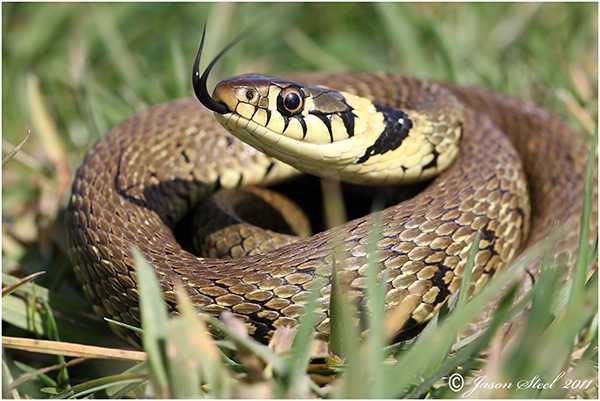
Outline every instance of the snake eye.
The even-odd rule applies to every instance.
[[[295,93],[290,93],[288,94],[287,94],[284,100],[284,105],[290,112],[294,112],[295,111],[299,108],[301,101],[299,95]]]
[[[245,96],[248,101],[252,101],[254,99],[255,95],[255,91],[251,89],[248,89],[245,94]]]
[[[278,100],[279,111],[286,115],[291,115],[299,113],[302,109],[303,105],[303,98],[301,94],[297,88],[291,87],[283,90],[280,95]]]

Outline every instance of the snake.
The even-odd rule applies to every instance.
[[[196,96],[154,106],[115,126],[89,150],[75,175],[67,215],[69,253],[79,282],[97,314],[139,327],[140,313],[133,248],[137,249],[155,270],[165,302],[174,311],[176,307],[175,284],[182,284],[199,313],[217,316],[228,311],[245,323],[251,336],[266,341],[279,327],[296,326],[315,290],[317,299],[315,331],[326,338],[330,329],[330,300],[335,249],[341,249],[344,257],[336,266],[337,281],[358,304],[366,299],[369,237],[376,215],[381,229],[373,248],[388,311],[410,303],[410,316],[401,332],[410,339],[459,288],[472,242],[478,234],[470,285],[474,292],[484,287],[491,276],[558,226],[570,225],[569,236],[576,236],[583,200],[586,140],[556,116],[527,101],[487,89],[384,73],[337,73],[315,72],[276,77],[249,73],[220,81],[210,95],[206,84],[210,70],[233,42],[219,53],[200,75],[199,67],[205,31],[193,67],[193,86]],[[235,213],[235,205],[220,226],[222,236],[213,236],[212,245],[221,251],[201,255],[183,244],[178,229],[199,213],[201,222],[216,214],[203,205],[214,196],[229,199],[244,190],[251,203],[269,203],[275,196],[266,188],[303,174],[348,182],[368,188],[424,182],[424,189],[408,199],[310,236],[283,234],[253,225]],[[284,204],[284,220],[291,225],[300,218]]]

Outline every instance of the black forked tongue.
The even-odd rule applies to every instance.
[[[208,65],[202,74],[200,76],[199,67],[206,31],[206,24],[205,22],[203,29],[201,40],[194,62],[192,78],[192,82],[195,94],[198,99],[204,106],[213,111],[224,115],[230,111],[225,104],[214,99],[210,95],[206,86],[208,77],[212,69],[216,63],[222,56],[242,38],[241,34],[235,38],[217,54],[217,55]]]

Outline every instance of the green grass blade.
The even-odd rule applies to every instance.
[[[45,385],[51,387],[57,387],[58,383],[48,375],[44,373],[39,373],[39,369],[36,369],[28,365],[18,361],[13,361],[14,365],[22,371],[24,375],[35,374],[32,378],[41,382]],[[22,383],[17,382],[22,376],[11,382],[10,385],[11,388],[18,387],[22,384],[26,383],[26,380]]]
[[[331,290],[329,303],[330,321],[329,349],[331,353],[344,358],[353,358],[350,354],[357,355],[358,348],[360,344],[360,335],[357,323],[355,308],[347,293],[346,289],[342,288],[339,281],[339,273],[344,270],[345,256],[341,232],[337,232],[333,237],[331,241],[332,249],[332,263]]]
[[[598,238],[596,238],[595,242],[594,240],[594,245],[591,250],[588,254],[588,258],[587,265],[589,266],[593,265],[594,261],[598,258]],[[595,270],[593,274],[597,274],[597,269],[596,271]]]
[[[72,388],[57,394],[54,398],[62,399],[67,398],[79,398],[110,388],[110,387],[124,385],[134,383],[140,383],[147,379],[146,376],[137,374],[120,374],[116,375],[106,376],[99,379],[96,379],[85,382],[72,387]]]
[[[174,318],[169,321],[168,331],[167,350],[169,381],[170,392],[174,398],[182,398],[191,399],[204,398],[204,393],[201,388],[202,379],[203,375],[200,366],[202,360],[202,356],[190,343],[189,333],[190,329],[187,321],[181,318]]]
[[[554,317],[550,307],[559,289],[560,271],[556,267],[552,268],[548,263],[549,261],[545,260],[542,266],[540,274],[532,290],[533,297],[531,309],[527,314],[525,331],[528,335],[520,337],[520,341],[516,347],[511,358],[509,375],[515,380],[525,376],[526,372],[522,371],[522,367],[528,366],[529,352],[536,347],[539,340]],[[551,254],[552,248],[549,246],[545,246],[546,251],[545,255]],[[551,240],[547,240],[546,243],[551,244]]]
[[[588,263],[590,250],[589,239],[590,226],[592,210],[594,175],[594,167],[597,162],[596,155],[597,139],[597,130],[595,137],[589,142],[585,178],[583,200],[583,208],[580,222],[579,245],[574,276],[572,291],[570,299],[570,305],[574,308],[581,308],[581,294],[585,285],[585,280],[588,270]]]
[[[148,381],[146,380],[144,381],[124,384],[120,386],[116,385],[106,389],[106,393],[109,398],[116,399],[125,398],[119,394],[125,395],[130,392],[134,392],[137,396],[132,398],[141,398],[145,394],[144,391],[141,391],[143,387],[147,387]],[[138,374],[143,376],[148,377],[148,370],[147,361],[143,361],[138,363],[122,372],[122,374]]]
[[[111,393],[107,392],[110,398],[114,399],[137,398],[142,398],[144,394],[144,389],[141,387],[145,386],[144,381],[133,381],[135,382],[122,383],[122,388],[115,392]],[[113,389],[111,388],[105,390]]]
[[[364,372],[360,347],[360,335],[357,321],[354,317],[356,313],[355,309],[346,292],[340,286],[338,279],[338,267],[337,258],[334,258],[332,269],[332,276],[330,300],[330,337],[331,351],[335,354],[344,357],[345,367],[341,380],[337,385],[335,392],[335,398],[362,398],[368,394],[367,389],[364,385]]]
[[[281,382],[281,386],[280,391],[282,395],[291,396],[303,395],[308,391],[307,382],[302,382],[306,377],[306,370],[310,359],[317,315],[317,303],[320,296],[320,289],[324,286],[323,278],[316,276],[311,286],[308,300],[304,312],[299,321],[296,334],[291,347],[289,359],[286,360]]]
[[[337,355],[346,358],[350,358],[350,354],[356,354],[360,341],[360,337],[355,316],[356,312],[353,304],[347,294],[338,281],[339,266],[338,258],[334,258],[332,265],[330,304],[330,351]]]
[[[29,138],[31,134],[31,130],[27,130],[27,132],[24,138],[11,150],[2,158],[2,166],[3,166],[9,161],[16,156],[27,141]]]
[[[367,288],[367,303],[369,311],[369,332],[367,346],[368,351],[367,359],[369,376],[370,380],[369,387],[369,396],[373,398],[381,398],[384,393],[383,389],[384,383],[383,365],[385,357],[384,348],[385,344],[384,327],[385,297],[387,282],[387,270],[381,270],[382,265],[378,262],[378,256],[377,245],[382,236],[382,230],[381,213],[376,213],[372,217],[367,249],[367,263],[368,267]]]
[[[125,328],[139,334],[140,334],[144,333],[142,329],[113,319],[106,317],[104,317],[104,320],[110,324],[113,324],[117,326]]]
[[[46,323],[47,331],[50,339],[57,341],[61,341],[58,328],[56,322],[54,318],[54,314],[50,306],[46,300],[43,303],[45,319]],[[69,377],[67,366],[64,366],[59,372],[57,378],[60,390],[70,388]],[[66,361],[63,355],[57,356],[58,364],[65,365]]]
[[[476,231],[473,241],[469,250],[468,257],[464,267],[462,280],[457,303],[456,308],[462,308],[466,303],[469,295],[471,284],[471,279],[472,271],[474,266],[475,256],[479,247],[480,239],[480,232]]]
[[[21,399],[20,394],[16,388],[10,389],[10,383],[13,382],[13,378],[9,368],[5,361],[4,357],[3,355],[2,362],[2,398],[7,399]]]
[[[58,386],[57,382],[51,379],[48,375],[49,372],[69,366],[73,366],[86,361],[86,358],[76,358],[68,361],[68,362],[61,364],[57,364],[37,369],[32,368],[21,363],[18,367],[27,372],[10,383],[10,388],[16,388],[29,381],[36,380],[44,381],[48,385]]]
[[[573,347],[573,341],[587,322],[591,321],[595,312],[588,308],[586,308],[566,319],[562,319],[560,323],[545,332],[543,338],[536,344],[536,348],[528,350],[529,362],[523,369],[532,375],[537,375],[545,382],[550,382],[558,376],[568,361]],[[515,392],[514,396],[521,398],[539,397],[549,398],[543,394],[539,394],[539,390],[534,388],[526,388]],[[508,365],[503,368],[507,371],[512,370],[512,366]],[[552,349],[552,353],[547,351]]]
[[[28,300],[12,295],[8,295],[2,299],[2,313],[3,321],[9,324],[19,328],[33,333],[45,335],[45,333],[40,333],[35,329],[43,326],[43,321],[40,315],[36,313],[32,316],[29,311],[29,305]]]
[[[205,325],[197,313],[191,301],[183,288],[178,285],[176,291],[180,316],[169,321],[169,333],[167,343],[167,355],[169,359],[169,364],[171,393],[177,398],[197,398],[205,395],[200,386],[203,381],[207,384],[209,391],[207,395],[211,398],[231,398],[231,382],[227,372],[222,365],[217,345],[211,337]]]
[[[7,286],[2,288],[2,297],[6,296],[12,293],[25,284],[32,281],[38,277],[46,273],[45,271],[40,271],[31,274],[21,279],[20,279],[15,283],[8,285]]]
[[[352,325],[351,318],[348,310],[347,299],[344,299],[337,277],[338,275],[337,259],[334,254],[332,262],[331,291],[330,296],[330,303],[329,307],[330,313],[330,325],[329,348],[332,353],[339,356],[344,356],[344,338],[343,333]]]
[[[147,353],[148,357],[149,365],[153,380],[153,384],[158,394],[168,395],[168,383],[165,364],[166,364],[164,347],[168,329],[168,318],[167,309],[162,297],[162,293],[153,269],[146,261],[142,255],[137,249],[133,249],[132,252],[136,269],[139,296],[140,312],[143,330],[143,335],[142,337],[144,349]]]

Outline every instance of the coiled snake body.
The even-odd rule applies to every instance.
[[[366,247],[370,224],[369,215],[265,253],[236,259],[201,258],[187,251],[176,240],[173,229],[194,205],[219,188],[275,183],[298,171],[236,139],[214,120],[214,116],[194,99],[185,99],[150,108],[115,127],[91,149],[76,174],[69,210],[70,248],[76,274],[98,314],[139,326],[139,314],[135,275],[130,249],[136,246],[156,270],[166,300],[174,302],[174,281],[181,281],[200,311],[215,314],[230,310],[249,324],[252,335],[263,339],[276,327],[294,324],[303,311],[303,305],[317,274],[330,279],[333,248],[340,232],[346,257],[338,281],[359,298],[366,285]],[[387,269],[386,308],[392,308],[409,299],[415,304],[408,327],[424,323],[449,295],[458,289],[467,253],[475,232],[480,231],[481,239],[472,274],[473,287],[481,287],[493,273],[529,245],[543,238],[555,223],[565,224],[578,218],[581,209],[585,145],[563,122],[532,104],[484,89],[459,87],[448,84],[422,82],[402,76],[375,74],[313,74],[294,76],[292,82],[319,84],[346,94],[354,94],[391,109],[428,112],[435,106],[459,108],[463,114],[458,125],[462,137],[457,159],[415,197],[385,210],[381,213],[382,236],[377,245],[377,260]],[[317,332],[328,334],[328,299],[331,288],[329,283],[319,290],[321,295]],[[232,107],[228,94],[216,88],[214,101]],[[377,154],[372,148],[369,154],[384,158],[386,149]],[[238,88],[233,80],[220,87]],[[321,169],[307,163],[309,172]],[[441,124],[451,128],[445,119]]]

